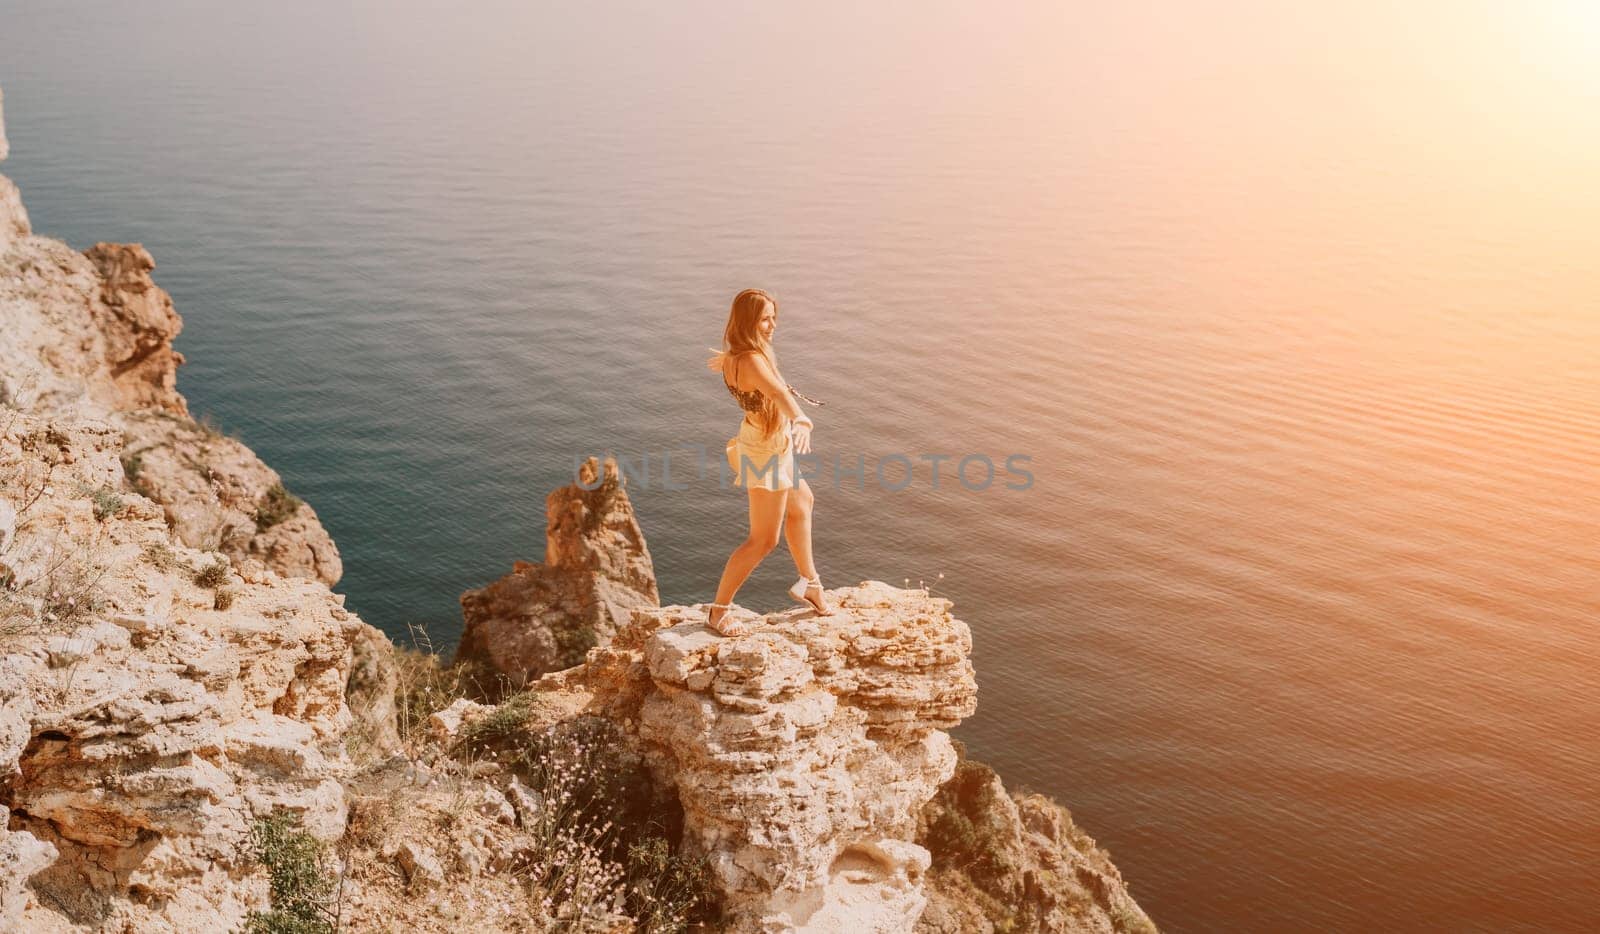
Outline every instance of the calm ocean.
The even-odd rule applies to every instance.
[[[0,16],[0,76],[16,180],[38,230],[84,249],[99,240],[143,242],[185,321],[179,390],[255,450],[317,509],[344,556],[349,607],[397,638],[423,624],[443,650],[460,634],[459,595],[543,554],[544,499],[585,455],[677,452],[682,491],[639,485],[633,497],[668,603],[705,601],[746,523],[743,493],[693,479],[694,446],[720,450],[740,412],[704,363],[737,289],[756,284],[780,296],[778,346],[786,377],[817,399],[817,453],[868,465],[862,488],[815,479],[817,560],[825,583],[929,581],[974,629],[981,704],[956,734],[1017,787],[1054,794],[1112,854],[1138,899],[1168,932],[1587,931],[1600,924],[1600,351],[1599,18],[1542,4],[1418,3],[344,4],[8,2]],[[781,609],[795,569],[780,548],[738,596],[752,608]],[[955,463],[975,454],[997,465],[987,490],[954,481]],[[1011,455],[1027,457],[1028,489],[1006,489]]]

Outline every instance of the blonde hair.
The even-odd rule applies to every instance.
[[[776,375],[778,371],[775,348],[760,332],[760,323],[767,302],[771,302],[776,316],[778,305],[777,300],[764,290],[751,288],[742,291],[734,297],[724,332],[722,349],[713,351],[713,356],[707,360],[707,368],[722,372],[728,380],[727,361],[749,353],[759,353],[767,360]],[[775,402],[763,394],[761,407],[758,412],[758,424],[763,433],[763,438],[769,438],[776,433],[782,422],[781,412]]]

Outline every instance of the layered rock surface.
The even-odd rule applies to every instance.
[[[929,878],[930,904],[916,924],[919,934],[964,934],[1002,930],[1153,934],[1156,928],[1134,900],[1108,854],[1074,823],[1067,809],[1039,794],[1009,794],[995,771],[967,757],[958,743],[960,757],[954,774],[920,813],[918,840],[933,854],[935,869]]]
[[[710,860],[734,930],[908,931],[926,903],[922,882],[930,863],[928,852],[915,843],[917,814],[954,770],[956,757],[945,731],[974,711],[976,694],[969,627],[949,614],[949,601],[875,582],[831,591],[832,614],[819,617],[805,609],[764,617],[747,635],[725,639],[704,627],[702,610],[679,607],[635,611],[633,625],[608,646],[592,651],[584,677],[607,715],[636,725],[655,772],[678,791],[687,832]]]
[[[251,821],[277,808],[299,814],[312,834],[334,840],[345,831],[346,734],[355,718],[344,699],[356,643],[373,635],[325,585],[339,576],[337,553],[309,507],[282,500],[271,524],[259,513],[278,477],[241,444],[192,421],[174,383],[181,356],[170,346],[181,325],[168,296],[149,279],[153,261],[139,245],[100,244],[84,254],[31,232],[14,185],[0,176],[0,930],[228,930],[265,901],[265,880],[245,845]],[[361,714],[375,747],[394,742],[380,711]]]
[[[183,326],[167,294],[150,279],[155,264],[143,246],[101,243],[81,254],[57,240],[32,235],[14,184],[0,175],[0,402],[22,411],[64,419],[93,418],[109,424],[122,435],[122,458],[129,483],[136,491],[159,504],[176,538],[188,547],[220,551],[236,561],[254,557],[284,576],[312,578],[333,585],[343,574],[338,551],[311,507],[286,494],[278,475],[241,442],[188,417],[187,403],[175,389],[176,371],[184,358],[170,344]]]
[[[157,503],[120,488],[122,434],[104,421],[47,419],[0,409],[0,497],[13,511],[0,564],[0,805],[9,815],[0,849],[19,849],[26,857],[21,868],[37,896],[18,917],[29,931],[64,925],[179,931],[194,917],[237,920],[262,897],[261,882],[241,852],[251,820],[279,806],[301,814],[315,833],[334,839],[344,830],[344,799],[338,779],[349,768],[341,738],[352,720],[343,698],[352,645],[362,626],[320,582],[281,577],[254,560],[234,569],[225,559],[174,542]]]

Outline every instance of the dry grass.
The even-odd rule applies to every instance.
[[[216,588],[228,581],[231,569],[230,565],[226,558],[217,555],[212,562],[194,571],[193,581],[198,585],[207,588]]]
[[[396,692],[397,726],[402,742],[414,750],[421,741],[428,718],[461,698],[479,701],[496,695],[496,680],[475,667],[463,665],[446,665],[435,651],[431,636],[423,625],[408,624],[413,645],[409,647],[395,644],[394,655],[398,682]]]
[[[146,544],[142,550],[142,559],[162,571],[171,571],[181,566],[178,556],[166,542],[152,542]]]

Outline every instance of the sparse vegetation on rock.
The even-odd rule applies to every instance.
[[[270,909],[252,911],[247,917],[244,934],[336,934],[342,927],[342,881],[330,865],[326,845],[304,829],[298,817],[291,812],[279,810],[254,822],[250,831],[254,857],[266,868],[270,883]]]
[[[275,483],[263,494],[255,512],[255,520],[257,531],[264,531],[284,521],[296,513],[303,501],[289,492],[281,483]]]
[[[196,570],[194,576],[194,582],[201,587],[210,588],[215,588],[226,582],[229,578],[230,568],[229,562],[225,558],[218,557]]]

